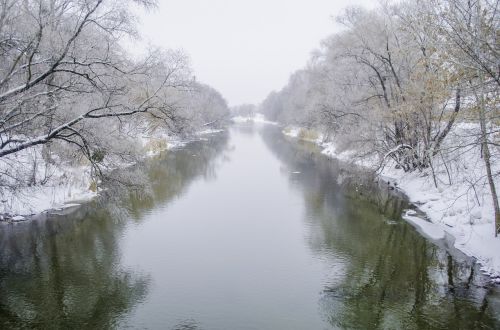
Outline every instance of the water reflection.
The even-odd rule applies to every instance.
[[[162,154],[146,162],[129,168],[125,171],[115,171],[107,183],[108,189],[104,191],[101,201],[119,217],[130,217],[139,220],[156,206],[166,207],[172,201],[182,196],[193,181],[201,176],[206,180],[215,180],[218,166],[225,161],[227,156],[225,152],[228,148],[228,132],[221,132],[190,144],[186,147]]]
[[[5,328],[15,328],[21,326],[31,328],[65,328],[84,327],[91,328],[112,326],[120,314],[129,310],[147,293],[148,276],[121,269],[117,265],[120,257],[117,251],[117,241],[122,225],[108,220],[108,214],[90,212],[85,208],[76,213],[73,221],[63,219],[35,222],[21,226],[2,228],[0,236],[1,253],[0,262],[0,327]]]
[[[149,275],[121,267],[120,237],[130,223],[129,218],[139,222],[145,213],[156,207],[165,207],[171,200],[180,197],[194,179],[201,176],[210,179],[216,176],[217,157],[227,145],[227,134],[220,134],[208,141],[196,142],[177,152],[169,152],[153,160],[117,173],[100,200],[92,202],[68,215],[52,215],[36,221],[14,225],[1,225],[0,233],[0,328],[81,328],[96,329],[117,327],[122,316],[127,314],[147,296],[151,279]],[[179,329],[195,329],[195,323],[179,324]]]
[[[172,330],[196,330],[200,329],[196,321],[192,320],[186,320],[182,322],[173,327]]]
[[[370,176],[324,158],[312,144],[286,141],[278,128],[243,125],[231,130],[231,148],[226,134],[222,134],[123,171],[116,172],[101,199],[70,215],[52,216],[39,221],[0,227],[0,328],[125,328],[210,329],[307,329],[346,328],[367,329],[500,328],[498,290],[489,286],[470,259],[426,240],[400,218],[401,211],[409,205],[386,188],[378,186]]]
[[[287,167],[300,174],[290,174],[290,182],[303,193],[306,208],[304,217],[309,227],[308,243],[318,257],[330,261],[334,266],[325,282],[319,303],[324,317],[333,327],[363,329],[452,329],[499,328],[498,303],[498,288],[492,287],[479,272],[473,260],[451,250],[453,257],[444,249],[424,239],[408,224],[401,219],[402,209],[410,207],[403,199],[393,195],[386,187],[380,187],[371,176],[332,160],[325,159],[314,146],[308,143],[295,143],[283,138],[277,129],[264,129],[261,133],[266,144]]]

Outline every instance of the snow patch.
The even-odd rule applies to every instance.
[[[26,187],[17,188],[15,192],[7,189],[0,191],[0,212],[4,220],[19,221],[26,220],[26,217],[42,213],[51,210],[60,210],[78,206],[95,198],[98,194],[92,181],[89,166],[73,166],[69,164],[63,164],[55,154],[52,158],[53,164],[48,164],[41,154],[41,147],[35,147],[4,157],[0,161],[0,169],[4,172],[10,168],[19,169],[28,167],[23,165],[32,164],[35,156],[37,165],[34,175],[38,181],[47,181]],[[143,158],[148,158],[159,154],[164,151],[182,147],[186,145],[189,141],[160,132],[136,137],[137,141],[142,148]],[[121,161],[114,164],[107,164],[107,171],[131,166],[136,163]],[[208,129],[195,133],[195,136],[199,136],[218,133],[224,130]],[[48,172],[49,178],[45,180]]]
[[[232,118],[232,121],[236,123],[248,123],[252,122],[255,123],[259,123],[273,125],[278,125],[278,123],[276,122],[271,121],[267,120],[263,114],[259,113],[258,113],[253,116],[246,116],[248,117],[242,116],[236,116]]]
[[[435,241],[440,240],[445,238],[445,232],[440,226],[433,223],[425,220],[417,216],[409,215],[408,213],[403,216],[403,218],[413,225],[425,236]]]
[[[196,133],[196,135],[200,136],[204,135],[208,135],[220,133],[224,131],[224,129],[205,129],[207,130],[203,130]]]
[[[330,141],[326,141],[326,138],[324,134],[317,132],[313,132],[312,137],[307,134],[309,130],[296,126],[288,126],[281,132],[286,136],[314,143],[322,148],[322,153],[328,157],[333,158],[359,166],[371,169],[375,169],[379,167],[379,160],[376,156],[366,157],[368,156],[361,157],[357,156],[355,150],[346,150],[340,151],[335,143]]]
[[[482,266],[482,271],[494,278],[500,278],[500,237],[494,237],[494,209],[490,191],[485,176],[485,169],[480,148],[470,140],[477,135],[478,125],[469,123],[456,124],[447,141],[453,141],[454,145],[472,146],[450,152],[447,160],[436,160],[434,166],[434,176],[431,169],[406,173],[401,169],[397,169],[396,164],[390,161],[381,169],[376,172],[382,180],[390,182],[407,195],[410,201],[426,214],[430,222],[419,218],[414,211],[407,211],[403,218],[415,226],[423,235],[435,240],[441,240],[447,232],[455,238],[454,247],[471,257],[475,257]],[[379,160],[374,157],[355,157],[356,152],[352,150],[339,151],[334,141],[310,140],[323,148],[322,153],[329,157],[375,170],[379,167]],[[288,127],[282,132],[288,136],[300,139],[301,133],[301,127]],[[500,170],[500,162],[493,161],[493,172],[497,174]],[[443,149],[456,150],[451,146],[443,145]],[[497,177],[495,186],[499,187],[500,183]]]

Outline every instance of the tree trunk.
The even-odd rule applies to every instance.
[[[486,93],[484,87],[484,73],[477,67],[476,69],[480,84],[479,87],[480,88],[478,102],[479,100],[479,116],[481,131],[481,142],[483,157],[486,169],[488,181],[492,197],[494,207],[495,227],[495,237],[497,237],[500,229],[500,208],[493,175],[491,165],[488,135],[486,124],[486,106],[485,97]],[[476,49],[475,50],[476,54],[481,54],[481,49],[479,46],[479,40],[481,40],[483,29],[483,25],[481,21],[482,14],[480,1],[475,5],[476,9],[476,20],[477,18],[475,36],[476,37],[475,44]]]
[[[495,224],[495,238],[498,234],[500,229],[500,208],[495,184],[491,167],[490,153],[488,141],[488,134],[486,124],[486,112],[484,99],[484,95],[483,91],[480,91],[478,97],[479,103],[479,116],[481,131],[481,144],[484,162],[486,167],[487,177],[493,201],[494,208]],[[480,78],[481,88],[483,88],[483,82]]]
[[[493,201],[495,217],[495,236],[496,238],[500,230],[500,208],[494,180],[491,167],[490,154],[487,135],[485,119],[484,109],[480,109],[480,115],[482,142],[483,157],[486,168],[488,181]]]

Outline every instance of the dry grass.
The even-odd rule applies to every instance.
[[[305,129],[303,128],[299,130],[298,138],[302,140],[313,141],[317,140],[319,137],[319,133],[313,130]]]
[[[163,139],[158,139],[152,138],[145,144],[145,149],[147,152],[151,152],[156,153],[167,150],[168,146],[167,140]]]

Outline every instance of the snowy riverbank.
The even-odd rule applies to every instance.
[[[237,116],[232,118],[232,121],[236,123],[251,123],[249,122],[274,125],[278,125],[278,123],[271,121],[267,120],[264,116],[263,114],[258,113],[253,116]]]
[[[4,191],[0,205],[0,221],[16,222],[23,221],[32,216],[52,210],[60,210],[71,207],[75,207],[96,197],[99,193],[91,177],[89,165],[76,166],[59,162],[47,163],[41,155],[41,148],[35,148],[16,155],[15,164],[22,164],[24,159],[30,164],[34,156],[37,160],[37,166],[34,176],[38,179],[38,183],[28,187],[23,187],[13,191]],[[202,138],[202,136],[221,132],[222,130],[207,129],[196,133],[191,139],[183,140],[173,136],[155,134],[154,136],[140,136],[137,140],[142,155],[141,159],[150,158],[165,151],[181,147],[190,141]],[[126,168],[137,162],[114,161],[113,164],[104,164],[107,171]],[[9,159],[3,159],[2,166],[8,166]]]
[[[409,210],[403,217],[427,236],[434,240],[444,239],[446,233],[451,234],[455,239],[454,246],[467,255],[476,258],[481,265],[482,271],[493,278],[496,282],[500,284],[500,238],[494,237],[494,211],[490,191],[486,181],[484,165],[480,156],[480,147],[468,147],[455,152],[448,160],[436,161],[433,177],[431,169],[420,172],[405,173],[402,169],[397,169],[394,163],[389,162],[383,168],[379,168],[380,160],[372,157],[357,157],[355,150],[339,150],[334,142],[325,140],[325,136],[296,127],[286,127],[283,133],[288,136],[313,142],[323,148],[322,153],[330,157],[355,164],[376,171],[380,178],[398,188],[408,196],[409,200],[428,216],[429,222],[417,217]],[[464,124],[457,127],[453,133],[455,141],[458,139],[465,145],[470,134],[476,127]],[[494,171],[500,170],[498,163]]]

